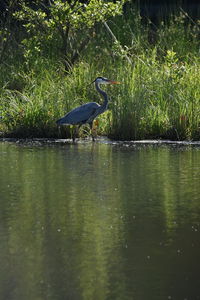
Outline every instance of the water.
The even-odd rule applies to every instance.
[[[43,300],[47,299],[58,300],[94,300],[114,299],[125,300],[200,299],[200,275],[199,271],[200,251],[200,148],[180,148],[147,146],[128,149],[116,146],[94,143],[59,146],[18,145],[9,143],[0,143],[0,196],[0,300]]]

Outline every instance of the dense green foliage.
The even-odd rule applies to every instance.
[[[116,139],[166,138],[181,139],[200,139],[200,101],[199,52],[199,24],[183,13],[171,17],[171,19],[156,26],[150,22],[144,23],[137,12],[131,8],[125,15],[120,15],[122,2],[117,4],[119,9],[113,11],[114,4],[110,3],[110,9],[105,14],[95,16],[86,10],[76,16],[81,20],[70,20],[68,13],[62,15],[59,11],[60,7],[51,7],[51,14],[38,9],[29,9],[29,14],[24,14],[26,6],[14,16],[23,20],[23,26],[19,25],[17,45],[10,41],[7,53],[2,54],[0,82],[1,86],[0,95],[0,111],[1,118],[0,129],[3,133],[16,136],[43,137],[70,136],[70,128],[65,128],[60,132],[55,124],[55,120],[71,109],[83,103],[91,101],[101,101],[94,88],[88,84],[98,76],[102,76],[121,81],[122,85],[113,87],[105,87],[111,99],[108,111],[99,117],[98,134],[106,134]],[[65,26],[68,19],[69,31]],[[91,1],[91,5],[95,6],[96,1]],[[112,31],[109,31],[106,23]],[[65,39],[62,32],[66,34]]]

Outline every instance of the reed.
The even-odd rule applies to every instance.
[[[144,64],[139,61],[133,67],[124,65],[118,69],[118,73],[119,79],[122,78],[122,84],[118,93],[115,97],[115,101],[112,105],[112,110],[113,114],[110,135],[115,138],[122,139],[160,138],[183,139],[198,139],[200,134],[199,130],[200,120],[199,112],[200,110],[200,99],[199,86],[200,82],[198,73],[199,67],[198,61],[194,61],[190,64],[176,61],[169,64],[168,57],[172,54],[169,52],[166,56],[165,61],[161,64],[152,59],[150,63],[143,57]]]

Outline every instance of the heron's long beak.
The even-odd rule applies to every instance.
[[[107,79],[106,81],[101,83],[102,84],[121,84],[121,82],[111,80]],[[95,83],[96,79],[89,84],[88,85]]]
[[[118,81],[109,80],[108,83],[113,84],[122,84]]]

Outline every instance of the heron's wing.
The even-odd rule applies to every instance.
[[[87,121],[95,112],[100,106],[100,105],[94,102],[90,102],[82,105],[74,109],[68,113],[62,118],[60,119],[62,124],[74,124],[72,125],[83,123]]]

